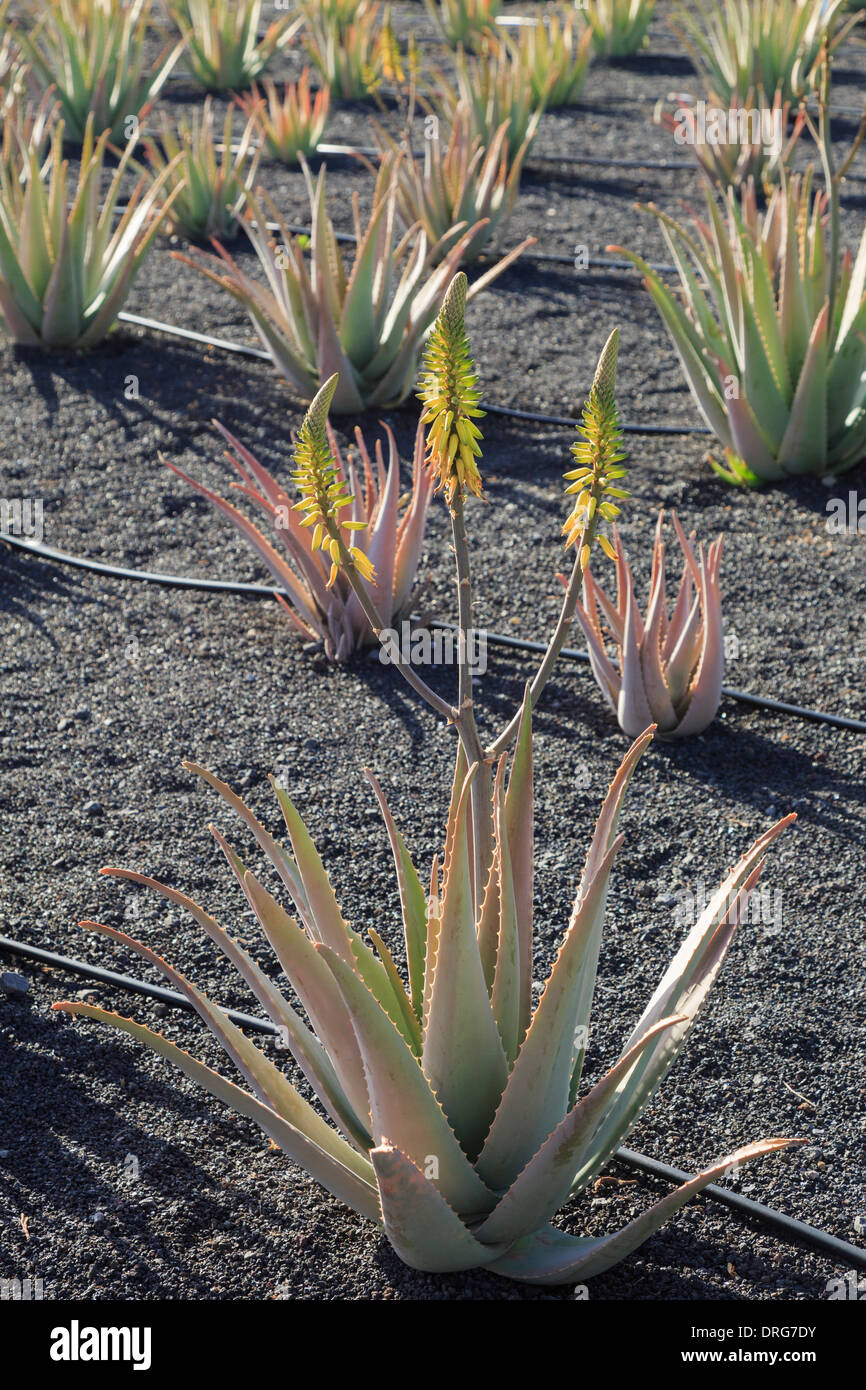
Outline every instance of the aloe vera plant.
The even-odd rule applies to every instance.
[[[328,88],[332,97],[347,100],[362,100],[375,94],[386,77],[399,82],[402,77],[400,54],[387,8],[380,19],[380,5],[372,0],[360,0],[355,6],[351,22],[347,23],[338,13],[325,10],[307,13],[304,43],[323,84]]]
[[[655,11],[656,0],[588,0],[579,7],[592,34],[594,48],[598,53],[607,57],[622,57],[634,55],[646,44],[650,25]]]
[[[274,532],[272,541],[237,507],[164,458],[168,467],[228,518],[267,567],[282,592],[276,596],[301,634],[308,639],[320,639],[329,658],[342,661],[376,639],[368,620],[342,573],[329,584],[331,563],[317,547],[315,533],[298,517],[286,488],[223,426],[215,422],[228,447],[226,457],[242,479],[233,486],[254,502]],[[432,482],[424,466],[424,435],[419,429],[414,455],[412,488],[405,507],[400,498],[400,463],[394,434],[387,426],[388,464],[385,468],[381,440],[377,442],[372,460],[359,427],[354,431],[362,469],[356,465],[351,453],[344,459],[330,425],[326,439],[334,461],[335,479],[352,502],[340,515],[341,534],[347,546],[354,544],[353,528],[362,528],[366,550],[376,576],[363,582],[387,626],[395,626],[408,610],[422,549]]]
[[[91,115],[97,135],[107,129],[116,144],[129,139],[150,103],[156,98],[183,50],[183,42],[168,42],[152,65],[147,60],[146,34],[153,23],[153,0],[24,0],[29,26],[13,25],[12,34],[44,90],[51,86],[61,108],[67,139],[81,143]]]
[[[300,27],[301,19],[292,12],[274,20],[260,39],[258,33],[263,8],[262,0],[167,0],[168,8],[186,44],[186,60],[195,81],[209,93],[246,89],[263,71],[274,55],[285,47]]]
[[[791,102],[782,102],[781,91],[777,91],[771,104],[762,93],[749,92],[745,99],[734,98],[728,107],[715,95],[697,101],[687,94],[671,94],[667,100],[676,104],[675,112],[666,111],[660,101],[656,106],[654,120],[672,132],[676,141],[685,145],[708,178],[723,190],[729,187],[740,189],[750,178],[768,194],[779,181],[781,170],[789,167],[790,158],[805,125],[805,112],[801,110],[791,122]]]
[[[473,133],[472,112],[464,102],[458,102],[450,129],[443,140],[440,121],[436,120],[429,136],[425,136],[423,164],[380,129],[376,131],[386,178],[395,180],[400,216],[407,228],[421,224],[431,245],[438,245],[437,258],[441,260],[469,226],[479,228],[462,252],[462,262],[469,265],[483,253],[501,245],[516,202],[523,163],[531,136],[526,139],[514,159],[509,159],[507,121],[501,125],[486,148]],[[521,250],[531,245],[533,238],[523,241]]]
[[[516,42],[512,44],[536,104],[549,110],[577,103],[582,93],[591,61],[594,35],[588,25],[580,26],[573,12],[567,12],[562,18],[556,10],[548,16],[540,17],[537,24],[523,27]]]
[[[0,319],[7,335],[19,344],[82,349],[98,343],[110,330],[163,218],[178,190],[162,203],[162,188],[172,170],[169,165],[153,183],[145,174],[131,193],[121,214],[115,218],[115,211],[135,145],[127,144],[104,194],[102,188],[109,131],[94,139],[94,119],[91,115],[84,132],[77,185],[69,201],[68,166],[62,155],[64,128],[62,120],[52,128],[50,153],[43,168],[40,148],[30,143],[27,129],[13,129],[16,156],[0,161]]]
[[[264,96],[260,95],[257,85],[253,84],[252,93],[238,98],[243,110],[255,120],[268,153],[275,159],[287,164],[297,164],[301,155],[308,157],[316,151],[323,138],[330,105],[330,94],[328,88],[321,88],[312,96],[310,86],[310,69],[305,67],[297,83],[285,83],[282,97],[272,79],[264,78],[263,83]]]
[[[501,0],[424,0],[427,11],[447,43],[454,48],[461,46],[466,50],[476,46],[483,35],[494,31],[495,21],[501,10]]]
[[[325,1114],[308,1104],[281,1069],[183,976],[147,946],[100,922],[83,923],[154,964],[183,993],[220,1042],[250,1089],[239,1087],[143,1025],[78,1000],[53,1007],[125,1032],[174,1064],[209,1092],[249,1118],[334,1195],[382,1228],[398,1254],[410,1266],[433,1273],[482,1267],[510,1279],[551,1285],[589,1278],[630,1254],[688,1199],[729,1168],[797,1142],[776,1137],[745,1146],[712,1165],[613,1234],[576,1237],[551,1224],[558,1210],[591,1182],[608,1162],[680,1051],[723,962],[770,845],[793,816],[770,828],[734,866],[686,937],[617,1060],[596,1085],[585,1086],[584,1063],[609,880],[623,838],[617,826],[628,783],[653,733],[648,729],[626,754],[600,811],[566,933],[538,1005],[533,1010],[533,831],[532,686],[505,737],[483,754],[492,777],[467,757],[465,740],[474,718],[461,667],[459,707],[450,712],[461,737],[442,854],[422,881],[380,788],[371,777],[394,856],[406,953],[401,967],[377,926],[367,929],[372,948],[346,920],[312,839],[286,791],[274,782],[292,848],[283,848],[223,781],[195,763],[185,765],[215,790],[250,830],[292,901],[292,917],[217,830],[213,832],[309,1022],[207,911],[180,892],[138,872],[112,867],[102,872],[150,888],[187,912],[236,967],[282,1036]],[[463,325],[466,279],[458,276],[449,289],[429,344],[422,387],[429,467],[449,502],[454,526],[462,633],[471,614],[462,507],[464,493],[481,493],[477,384]],[[585,419],[586,439],[577,446],[581,489],[567,527],[578,577],[585,569],[619,459],[613,387],[617,340],[613,334],[601,359]],[[326,383],[307,415],[296,456],[301,511],[315,526],[320,546],[359,594],[359,552],[347,546],[338,525],[346,494],[336,475],[325,424],[335,382]],[[490,825],[490,855],[485,877],[478,876],[478,829]]]
[[[163,185],[167,193],[177,190],[168,219],[171,229],[192,238],[232,238],[239,230],[238,220],[248,192],[253,187],[261,152],[253,145],[257,124],[253,117],[249,118],[236,148],[234,142],[234,106],[227,107],[220,140],[216,134],[212,104],[209,96],[201,113],[194,111],[191,121],[184,118],[177,124],[163,112],[158,139],[148,135],[142,140],[151,168],[158,177],[168,169]]]
[[[366,407],[399,404],[411,390],[425,333],[435,317],[452,274],[479,227],[469,227],[437,265],[438,247],[429,245],[424,229],[413,228],[396,243],[397,183],[382,170],[377,178],[369,221],[362,226],[357,192],[353,199],[357,245],[353,267],[348,272],[327,211],[324,165],[314,183],[306,163],[302,162],[310,202],[312,230],[309,267],[300,240],[292,236],[273,204],[260,189],[261,199],[249,194],[247,231],[265,275],[265,285],[246,274],[220,246],[219,255],[206,257],[218,270],[176,253],[176,257],[203,273],[244,305],[279,371],[306,402],[312,400],[323,381],[338,373],[340,381],[331,406],[336,414],[357,413]],[[518,252],[510,252],[475,282],[469,294],[477,294],[510,264]],[[266,208],[278,230],[279,246],[268,225]]]
[[[846,37],[857,17],[838,23],[844,0],[691,0],[688,9],[677,9],[680,33],[699,71],[704,74],[710,87],[727,104],[733,104],[738,94],[760,89],[770,98],[778,91],[784,101],[796,101],[818,83],[823,40],[828,33],[831,52]]]
[[[685,562],[673,610],[668,614],[663,521],[664,512],[660,512],[655,536],[649,599],[644,619],[636,603],[633,578],[620,537],[614,528],[617,587],[616,604],[607,596],[588,570],[584,578],[584,603],[577,606],[577,614],[586,638],[592,670],[603,694],[624,732],[633,739],[653,722],[662,738],[673,739],[701,733],[712,721],[720,704],[724,669],[724,646],[719,579],[722,544],[721,536],[709,546],[707,555],[685,534],[675,513],[672,517]],[[606,651],[604,628],[608,628],[618,651],[618,670]]]
[[[674,343],[687,380],[704,419],[725,447],[728,466],[714,465],[730,481],[753,485],[795,474],[837,472],[856,465],[866,446],[866,232],[855,260],[839,246],[839,183],[866,128],[862,127],[845,163],[835,170],[829,136],[829,63],[822,86],[817,129],[807,112],[806,121],[818,145],[824,172],[824,190],[813,188],[812,172],[782,176],[763,214],[759,212],[753,183],[747,183],[739,198],[728,189],[725,218],[707,187],[707,219],[696,219],[694,237],[674,219],[650,207],[659,220],[681,280],[682,304],[638,255],[618,247],[640,269]]]
[[[485,147],[490,145],[502,124],[506,122],[509,159],[513,160],[534,138],[545,107],[546,94],[535,92],[519,49],[514,44],[491,37],[483,39],[478,55],[471,55],[460,49],[455,56],[456,83],[440,72],[436,72],[431,101],[440,116],[452,125],[459,105],[465,106],[472,114],[472,133]]]

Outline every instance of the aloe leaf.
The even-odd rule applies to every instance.
[[[378,1185],[385,1232],[396,1253],[408,1267],[432,1273],[450,1272],[484,1266],[504,1253],[505,1245],[482,1245],[471,1233],[431,1180],[398,1148],[384,1142],[370,1154]]]
[[[534,871],[534,811],[531,690],[528,682],[525,687],[521,714],[505,798],[504,824],[507,835],[516,918],[519,972],[519,1014],[518,1043],[522,1040],[529,1028],[532,1002],[532,954]]]
[[[507,1083],[489,1133],[477,1163],[478,1172],[493,1188],[507,1187],[567,1112],[578,1006],[584,972],[594,973],[597,944],[603,918],[609,872],[622,841],[616,839],[576,904],[568,930]]]
[[[117,930],[96,922],[84,922],[82,926],[110,937],[160,970],[190,1002],[262,1101],[303,1133],[314,1144],[366,1180],[368,1164],[366,1159],[355,1151],[343,1137],[333,1130],[300,1094],[285,1075],[231,1021],[223,1011],[213,1004],[169,964],[142,943]]]
[[[351,1170],[320,1148],[302,1132],[268,1106],[182,1050],[161,1035],[134,1021],[85,1003],[63,1002],[51,1006],[56,1010],[104,1024],[127,1034],[173,1064],[210,1094],[243,1116],[252,1120],[286,1153],[337,1198],[368,1219],[378,1222],[380,1217],[372,1166],[368,1180]]]
[[[145,875],[128,870],[111,867],[100,872],[152,889],[188,912],[240,974],[271,1020],[280,1030],[287,1045],[325,1108],[335,1123],[351,1134],[354,1141],[366,1152],[369,1137],[348,1101],[330,1059],[322,1045],[279,991],[245,950],[222,929],[213,917],[187,896]],[[227,856],[231,856],[230,847],[216,835]],[[243,884],[243,865],[239,878]]]
[[[421,1066],[386,1013],[354,971],[333,951],[320,944],[316,949],[323,956],[334,975],[354,1025],[364,1063],[371,1104],[373,1135],[377,1147],[386,1142],[396,1144],[422,1171],[435,1168],[437,1176],[432,1179],[447,1202],[462,1214],[489,1212],[495,1199],[473,1168],[455,1136]]]
[[[366,769],[366,775],[371,784],[380,806],[390,841],[400,893],[412,1003],[419,1022],[423,1020],[423,1008],[427,921],[427,903],[424,890],[401,833],[397,828],[378,780]]]
[[[494,791],[494,827],[496,848],[492,873],[498,876],[498,891],[496,895],[498,910],[498,929],[491,999],[494,1015],[509,1066],[513,1065],[523,1036],[520,1014],[520,940],[518,914],[509,836],[507,831],[504,780],[506,757],[503,753],[498,769]]]
[[[476,1233],[483,1241],[516,1240],[542,1228],[553,1217],[569,1196],[575,1172],[592,1143],[594,1132],[604,1111],[643,1051],[658,1034],[681,1020],[678,1016],[658,1022],[622,1057],[584,1098],[573,1107],[525,1166]]]
[[[826,470],[828,429],[827,404],[828,332],[829,306],[826,302],[815,322],[791,408],[789,423],[778,452],[778,463],[787,474],[798,474],[808,472],[822,473]]]
[[[480,1151],[504,1087],[508,1071],[505,1055],[489,1000],[476,937],[466,829],[474,768],[464,782],[456,814],[453,846],[444,887],[433,980],[424,1028],[422,1063],[424,1072],[464,1150],[473,1158]]]
[[[563,1284],[593,1277],[612,1267],[640,1246],[692,1197],[731,1168],[736,1168],[752,1160],[805,1141],[771,1138],[745,1146],[728,1155],[656,1203],[647,1211],[617,1232],[599,1238],[577,1238],[551,1226],[514,1244],[508,1253],[489,1267],[498,1274],[530,1283]]]

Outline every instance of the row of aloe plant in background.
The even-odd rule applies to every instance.
[[[154,890],[187,911],[239,972],[282,1036],[326,1116],[304,1099],[288,1076],[182,975],[147,946],[102,923],[84,922],[159,968],[207,1023],[250,1089],[239,1087],[145,1026],[81,1001],[55,1005],[64,1012],[108,1025],[142,1042],[261,1129],[339,1199],[381,1226],[404,1262],[431,1273],[483,1267],[511,1279],[559,1284],[598,1275],[634,1250],[689,1198],[730,1168],[799,1141],[773,1138],[747,1145],[717,1162],[613,1234],[574,1236],[552,1224],[559,1207],[586,1188],[615,1152],[676,1058],[717,975],[771,844],[793,816],[768,829],[733,868],[688,934],[613,1067],[590,1089],[584,1087],[584,1064],[610,875],[623,840],[618,824],[625,791],[654,730],[646,730],[627,753],[602,806],[565,936],[542,995],[533,1010],[533,712],[565,639],[596,544],[613,553],[603,528],[615,522],[625,492],[622,441],[615,403],[616,332],[602,352],[568,477],[575,502],[562,530],[575,556],[557,627],[521,708],[493,741],[481,742],[467,653],[473,605],[465,500],[482,492],[479,391],[465,328],[466,280],[459,274],[450,284],[429,340],[421,383],[427,468],[450,509],[462,638],[455,704],[431,690],[407,661],[397,660],[397,670],[458,732],[458,752],[442,857],[433,860],[427,891],[375,778],[371,778],[394,855],[406,954],[401,965],[383,938],[380,913],[366,940],[347,921],[304,823],[285,791],[275,783],[292,850],[284,849],[223,781],[200,766],[188,764],[241,817],[289,894],[297,917],[291,917],[217,829],[213,833],[309,1022],[214,918],[182,893],[138,872],[111,868],[103,871]],[[378,579],[371,557],[375,543],[361,519],[347,537],[343,516],[354,505],[326,423],[338,383],[332,378],[320,389],[301,426],[295,450],[296,508],[331,568],[330,581],[345,580],[376,634],[387,624],[367,583]]]

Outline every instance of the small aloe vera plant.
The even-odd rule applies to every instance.
[[[536,91],[528,73],[523,55],[516,45],[492,36],[483,40],[478,54],[471,55],[460,49],[455,56],[456,82],[437,71],[431,100],[439,115],[452,124],[459,104],[471,111],[472,134],[486,147],[490,145],[502,124],[506,122],[509,159],[513,160],[530,145],[536,134],[546,104],[546,91]]]
[[[610,600],[588,570],[584,578],[584,603],[576,608],[587,642],[591,665],[597,682],[625,734],[633,738],[654,722],[662,739],[675,739],[700,733],[712,722],[720,704],[724,669],[724,646],[719,579],[722,537],[711,544],[705,557],[702,546],[695,552],[694,539],[686,536],[675,513],[672,517],[685,562],[672,614],[668,614],[663,519],[660,511],[653,550],[649,600],[645,618],[640,615],[635,597],[633,576],[619,535],[614,527],[617,586],[617,604]],[[618,649],[619,669],[611,661],[605,647],[604,627],[608,628]]]
[[[360,413],[365,407],[398,405],[412,390],[424,337],[435,317],[449,281],[479,227],[471,225],[440,259],[438,246],[430,246],[423,228],[413,227],[397,241],[398,188],[391,170],[379,171],[368,223],[362,226],[358,193],[353,198],[357,247],[352,267],[348,271],[327,210],[324,164],[314,182],[306,163],[302,162],[310,202],[312,230],[308,265],[301,240],[292,236],[273,204],[260,189],[261,200],[249,194],[246,229],[265,276],[265,283],[251,277],[218,245],[219,255],[207,257],[217,270],[175,252],[176,257],[204,274],[243,304],[278,370],[306,403],[314,398],[322,382],[337,374],[338,382],[330,408],[336,414]],[[470,293],[477,294],[514,260],[520,248],[504,257],[475,282]],[[274,220],[269,225],[265,208]]]
[[[116,144],[132,136],[131,123],[141,118],[159,93],[182,52],[183,42],[168,42],[152,64],[148,62],[146,37],[153,21],[153,0],[40,0],[24,0],[29,27],[13,26],[13,35],[31,67],[32,73],[45,89],[51,87],[61,108],[67,140],[82,143],[91,116],[97,136],[107,129]]]
[[[228,518],[265,564],[279,587],[278,599],[302,636],[321,641],[329,659],[343,661],[376,639],[368,619],[342,573],[331,576],[331,563],[317,546],[318,537],[297,512],[284,486],[218,422],[214,422],[228,446],[226,456],[242,480],[232,485],[259,508],[274,532],[271,541],[240,509],[165,459],[167,466]],[[339,519],[345,545],[352,546],[355,528],[363,527],[365,548],[376,577],[364,581],[387,626],[395,626],[408,610],[421,554],[432,482],[424,465],[424,435],[419,429],[415,447],[412,488],[405,508],[400,498],[400,460],[392,431],[386,428],[389,454],[387,470],[379,440],[372,460],[359,427],[354,432],[362,469],[357,468],[350,452],[344,460],[333,431],[328,425],[327,440],[333,461],[335,482],[348,502]],[[311,426],[306,421],[298,441],[299,451],[310,448]]]
[[[639,268],[674,343],[688,384],[706,422],[726,449],[727,465],[713,465],[726,480],[753,486],[797,474],[838,472],[856,465],[866,449],[866,231],[856,259],[840,247],[840,182],[866,129],[865,122],[845,162],[836,171],[829,131],[829,60],[825,64],[817,129],[807,111],[804,117],[821,155],[824,189],[814,189],[811,167],[804,175],[784,172],[763,213],[759,211],[753,182],[748,182],[738,197],[728,188],[724,216],[706,184],[707,220],[695,218],[695,234],[650,204],[649,209],[659,220],[680,277],[682,302],[640,256],[619,247],[607,248],[625,255]]]
[[[667,100],[675,105],[675,112],[665,110],[661,101],[656,105],[653,121],[669,130],[678,144],[684,144],[706,176],[723,191],[730,187],[739,191],[750,179],[769,196],[788,164],[805,124],[805,112],[801,110],[791,122],[791,102],[782,102],[781,91],[777,91],[773,103],[768,103],[762,92],[748,94],[744,100],[734,99],[729,107],[712,93],[703,104],[704,112],[721,112],[723,121],[713,117],[712,127],[704,115],[705,127],[701,132],[699,120],[700,107],[690,95],[672,93]]]
[[[609,58],[626,57],[636,54],[648,41],[648,33],[655,9],[656,0],[588,0],[579,7],[592,34],[594,48],[599,54]]]
[[[469,49],[476,47],[484,35],[495,31],[495,21],[501,10],[501,0],[424,0],[425,6],[441,35],[451,47]]]
[[[316,151],[323,137],[330,107],[330,94],[327,88],[321,88],[312,96],[310,85],[310,69],[305,67],[297,83],[285,83],[281,96],[274,81],[266,77],[262,83],[264,95],[260,95],[258,88],[254,83],[251,93],[238,98],[247,116],[254,117],[268,154],[282,163],[298,165],[300,156],[308,157]]]
[[[382,166],[387,178],[395,180],[400,217],[407,227],[422,226],[431,245],[437,246],[437,260],[441,260],[469,226],[478,228],[462,252],[462,263],[469,264],[502,243],[518,195],[522,168],[532,135],[528,136],[514,158],[510,158],[507,140],[508,123],[504,121],[486,147],[473,132],[472,112],[462,100],[456,106],[450,128],[443,137],[440,120],[434,117],[432,131],[424,140],[423,164],[384,132],[377,130]],[[520,245],[521,252],[535,240],[529,237]]]
[[[168,194],[177,189],[168,219],[171,229],[193,239],[234,237],[239,229],[239,219],[247,194],[254,184],[261,151],[253,145],[257,127],[255,118],[249,117],[236,148],[234,142],[234,106],[227,107],[220,140],[216,134],[212,102],[208,96],[201,113],[194,111],[191,119],[175,123],[163,112],[158,137],[145,136],[142,142],[152,169],[158,177],[170,166],[164,185]]]
[[[260,39],[258,32],[263,7],[262,0],[167,0],[169,10],[185,41],[187,61],[194,80],[208,92],[238,91],[247,88],[263,71],[274,55],[285,47],[300,27],[301,20],[291,12],[274,20]]]
[[[357,0],[350,22],[346,22],[337,9],[306,7],[306,29],[304,43],[323,84],[327,87],[332,97],[349,101],[366,99],[376,94],[385,79],[401,82],[403,75],[399,49],[387,7],[380,19],[380,5],[372,0]]]
[[[377,782],[371,777],[394,856],[406,953],[402,969],[380,932],[380,913],[366,940],[345,920],[323,864],[297,810],[279,783],[275,787],[292,847],[284,850],[225,783],[195,763],[186,766],[206,781],[251,831],[294,905],[291,916],[218,831],[213,831],[308,1020],[203,908],[178,891],[139,873],[113,867],[103,871],[151,889],[185,909],[236,967],[287,1044],[322,1109],[304,1099],[285,1073],[189,981],[147,946],[104,924],[86,923],[160,969],[209,1026],[248,1085],[239,1087],[145,1026],[80,1001],[54,1007],[130,1034],[249,1119],[338,1198],[381,1227],[406,1264],[432,1273],[482,1267],[507,1278],[543,1284],[573,1282],[603,1272],[634,1250],[692,1196],[729,1168],[797,1142],[776,1137],[747,1145],[712,1165],[614,1233],[577,1237],[552,1224],[557,1211],[591,1182],[608,1162],[680,1051],[723,961],[770,844],[793,817],[769,829],[735,865],[692,927],[616,1061],[595,1085],[585,1085],[584,1061],[608,884],[623,839],[617,828],[627,785],[653,733],[648,729],[626,754],[600,811],[569,922],[544,991],[533,1011],[533,798],[532,709],[562,642],[599,523],[612,518],[611,477],[619,478],[613,393],[617,337],[613,334],[602,356],[585,420],[584,484],[565,529],[576,558],[559,625],[521,708],[497,740],[478,750],[468,665],[461,659],[457,707],[426,691],[459,731],[459,749],[442,855],[422,881]],[[451,511],[459,586],[460,630],[468,636],[472,603],[463,509],[464,494],[481,494],[478,391],[464,326],[465,278],[458,275],[447,294],[429,342],[422,385],[428,462]],[[338,521],[344,498],[325,428],[330,381],[309,410],[297,470],[302,507],[336,572],[342,568],[376,628],[382,623],[358,577],[371,571],[368,556],[347,544]],[[421,694],[427,689],[406,662],[398,667]]]
[[[88,348],[99,342],[110,330],[165,214],[169,212],[178,189],[162,202],[162,189],[174,168],[169,164],[153,182],[144,174],[131,193],[121,214],[115,218],[115,212],[135,145],[128,143],[103,194],[109,131],[95,139],[92,115],[84,131],[77,185],[69,201],[68,164],[63,158],[64,123],[53,126],[50,151],[43,167],[41,150],[27,126],[13,130],[14,154],[0,161],[0,321],[6,333],[18,344],[54,348]]]
[[[517,54],[534,102],[548,110],[578,103],[584,87],[592,56],[593,32],[588,26],[578,24],[575,13],[567,11],[563,18],[555,10],[547,17],[539,18],[537,24],[524,26],[512,48]]]

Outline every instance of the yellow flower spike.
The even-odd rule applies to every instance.
[[[586,570],[598,520],[612,522],[621,511],[608,497],[627,498],[630,493],[614,484],[626,475],[626,470],[619,466],[626,456],[615,401],[615,388],[619,330],[614,330],[607,341],[599,360],[589,397],[582,413],[579,438],[570,449],[577,467],[565,473],[564,478],[570,482],[565,495],[577,496],[563,529],[566,549],[580,541],[580,567]],[[605,554],[614,559],[613,549],[606,537],[599,534],[598,539]]]
[[[341,561],[340,530],[354,531],[365,529],[366,523],[340,520],[339,513],[352,503],[353,499],[334,459],[327,433],[328,411],[339,381],[335,373],[320,389],[307,411],[299,432],[293,456],[294,470],[292,478],[301,495],[293,509],[307,513],[300,525],[315,528],[312,539],[312,549],[324,552],[332,562],[327,588],[332,588],[339,571]],[[359,548],[351,547],[349,552],[365,579],[375,578],[372,564]]]
[[[475,460],[482,455],[479,443],[482,434],[474,421],[485,413],[479,409],[480,394],[465,327],[467,278],[461,271],[451,281],[429,338],[424,359],[419,395],[424,407],[420,421],[428,425],[426,460],[431,473],[437,480],[437,490],[443,490],[450,505],[457,493],[469,492],[482,496],[482,480]]]

